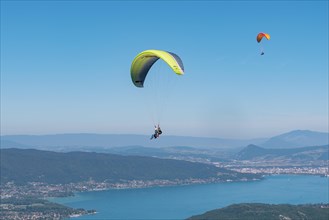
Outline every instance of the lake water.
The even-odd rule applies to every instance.
[[[147,188],[145,189],[127,189],[100,191],[77,193],[75,197],[57,198],[50,200],[75,208],[96,209],[98,213],[93,215],[82,216],[74,219],[184,219],[193,215],[200,214],[210,210],[226,206],[234,203],[251,202],[256,202],[276,204],[282,203],[297,204],[329,202],[328,194],[329,178],[316,176],[300,175],[280,175],[276,176],[270,176],[261,181],[249,182],[224,183],[197,185]]]

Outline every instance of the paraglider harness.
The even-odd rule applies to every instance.
[[[159,137],[162,133],[162,131],[160,127],[158,126],[160,125],[156,126],[155,127],[155,131],[153,135],[152,135],[150,139],[152,140],[154,138],[155,139]]]

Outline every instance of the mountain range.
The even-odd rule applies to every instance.
[[[325,145],[329,143],[329,133],[322,132],[318,132],[306,130],[295,130],[290,132],[275,136],[260,144],[260,146],[261,146],[265,148],[293,148],[311,146],[316,146]]]
[[[197,137],[175,136],[168,136],[164,135],[155,141],[151,141],[149,136],[143,135],[133,135],[101,134],[66,134],[44,135],[9,135],[1,136],[1,148],[30,148],[50,150],[61,151],[84,150],[92,150],[96,148],[102,150],[117,147],[137,146],[157,148],[179,146],[186,146],[200,149],[205,148],[211,148],[215,149],[222,148],[241,148],[250,144],[254,144],[266,148],[291,148],[321,145],[328,145],[329,133],[319,132],[304,130],[296,130],[269,138],[247,139],[229,139],[219,138]]]
[[[324,160],[328,160],[329,150],[329,145],[319,146],[314,146],[297,148],[279,149],[270,149],[264,148],[254,145],[249,145],[235,155],[235,159],[240,160],[255,160],[259,161],[266,160],[284,160],[307,161]]]

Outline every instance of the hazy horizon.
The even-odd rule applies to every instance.
[[[27,134],[29,133],[22,134],[24,133],[18,134],[1,134],[0,137],[7,136],[45,136],[50,135],[48,136],[57,135],[127,135],[146,136],[150,136],[150,134],[144,133],[146,134],[138,133],[105,133],[79,132],[75,132],[71,133],[35,133]],[[307,131],[321,133],[325,133],[329,134],[329,131],[318,131],[306,129],[295,129],[297,130],[292,130],[281,133],[277,133],[270,136],[264,137],[252,137],[248,138],[230,137],[223,137],[203,136],[199,136],[179,135],[165,135],[163,136],[174,137],[182,137],[203,138],[209,138],[222,139],[243,140],[261,139],[265,139],[296,131]]]

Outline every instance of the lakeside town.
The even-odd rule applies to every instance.
[[[329,168],[327,167],[264,167],[260,168],[248,167],[244,167],[242,168],[232,168],[230,169],[241,173],[242,173],[265,174],[263,175],[269,174],[267,175],[284,174],[307,175],[317,175],[325,177],[329,177]]]
[[[317,160],[305,162],[306,161],[290,160],[280,160],[249,160],[239,161],[235,160],[228,163],[221,164],[217,163],[214,163],[215,166],[221,167],[241,173],[259,174],[266,175],[286,174],[301,175],[316,175],[325,177],[329,177],[329,160]],[[281,164],[278,166],[278,162]]]

